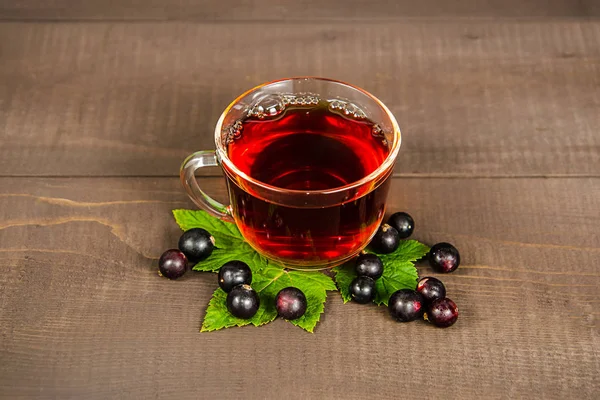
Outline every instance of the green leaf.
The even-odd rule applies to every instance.
[[[335,284],[330,277],[318,272],[310,272],[290,271],[289,275],[292,286],[296,287],[304,293],[307,299],[307,310],[303,316],[295,320],[289,321],[293,324],[312,333],[316,325],[319,321],[321,315],[324,311],[324,307],[327,295],[326,291],[336,290]]]
[[[220,219],[212,216],[206,212],[201,210],[191,210],[177,209],[172,211],[176,221],[182,230],[186,231],[193,228],[202,228],[208,231],[215,239],[215,246],[218,248],[232,248],[244,242],[243,238],[235,224],[223,221]]]
[[[206,312],[200,332],[207,332],[235,326],[242,326],[250,324],[257,326],[265,324],[272,321],[276,318],[277,313],[267,312],[268,304],[261,299],[261,303],[259,309],[253,318],[245,320],[235,317],[228,312],[226,305],[226,299],[227,295],[222,289],[218,288],[213,294],[208,306]]]
[[[387,263],[408,262],[414,262],[425,256],[429,251],[429,247],[415,240],[404,240],[400,242],[398,249],[391,253],[387,254],[379,254],[369,249],[366,251],[376,254],[381,258],[385,266]]]
[[[201,329],[201,332],[206,332],[234,326],[243,326],[249,324],[249,320],[238,319],[230,315],[226,307],[226,297],[227,295],[222,289],[218,288],[213,294],[206,311]]]
[[[301,290],[306,296],[308,306],[304,315],[298,319],[289,321],[289,322],[310,332],[313,332],[316,325],[320,319],[320,315],[324,310],[324,304],[326,300],[326,292],[329,290],[336,290],[335,284],[331,278],[319,272],[287,271],[276,264],[270,264],[269,266],[260,271],[259,281],[252,285],[259,293],[261,297],[261,302],[266,301],[271,306],[267,308],[267,312],[272,312],[276,314],[275,303],[275,298],[278,292],[284,288],[289,287],[295,287]]]
[[[343,300],[344,304],[351,301],[351,297],[349,293],[349,287],[352,281],[356,276],[354,263],[354,259],[352,260],[332,269],[335,274],[334,278]]]
[[[275,305],[275,297],[280,290],[286,287],[293,286],[303,291],[307,299],[308,306],[305,314],[301,318],[289,322],[312,333],[324,309],[324,305],[326,298],[326,290],[336,290],[335,284],[330,277],[318,272],[287,271],[281,266],[274,263],[268,263],[261,270],[254,274],[252,286],[258,293],[260,300],[260,306],[256,315],[248,320],[242,320],[231,315],[226,308],[226,295],[220,288],[215,292],[208,306],[201,331],[211,331],[234,326],[241,326],[251,324],[258,326],[265,324],[274,320],[277,316]]]
[[[231,248],[223,249],[216,248],[208,258],[196,264],[192,269],[196,271],[201,271],[218,272],[222,265],[230,261],[237,260],[245,262],[249,267],[255,273],[266,265],[266,259],[258,254],[255,250],[246,243],[242,243],[237,246]]]
[[[390,295],[400,289],[406,288],[415,289],[418,278],[418,273],[413,263],[428,253],[429,247],[415,240],[406,240],[401,242],[397,250],[392,253],[386,254],[379,254],[369,250],[366,251],[376,254],[382,259],[384,266],[384,271],[382,276],[376,280],[376,294],[374,302],[378,305],[382,304],[387,305]],[[342,296],[344,303],[350,301],[351,297],[348,291],[349,285],[356,276],[354,265],[354,260],[333,269],[335,273],[335,280]]]
[[[418,278],[417,270],[411,262],[401,262],[399,263],[393,264],[393,268],[387,268],[387,273],[384,267],[384,273],[380,278],[376,280],[376,294],[374,302],[378,305],[385,304],[387,307],[389,298],[395,291],[406,288],[415,290]]]
[[[248,244],[245,241],[235,224],[226,222],[212,216],[206,212],[201,210],[187,210],[180,209],[172,211],[176,221],[182,230],[186,231],[193,228],[202,228],[207,230],[215,239],[215,243],[216,247],[208,258],[194,265],[192,269],[196,271],[205,271],[216,272],[224,264],[229,261],[236,260],[242,261],[248,264],[253,271],[257,271],[266,265],[266,260],[261,256]]]

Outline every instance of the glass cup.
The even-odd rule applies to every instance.
[[[384,104],[366,91],[339,81],[312,77],[299,77],[275,81],[258,86],[241,95],[224,110],[216,126],[214,135],[216,150],[200,151],[189,156],[182,164],[180,174],[183,186],[194,203],[214,216],[236,224],[247,243],[262,255],[293,269],[321,269],[336,266],[350,259],[364,249],[375,234],[385,214],[385,204],[395,163],[401,143],[401,133],[395,118]],[[235,165],[228,155],[228,145],[240,132],[240,127],[248,116],[267,118],[284,113],[289,105],[304,106],[310,104],[328,104],[340,113],[373,123],[373,135],[387,147],[387,155],[374,171],[351,183],[322,190],[305,190],[281,188],[259,181]],[[224,173],[228,189],[230,205],[226,206],[211,198],[200,187],[194,172],[205,166],[220,166]],[[286,163],[284,158],[277,163]]]

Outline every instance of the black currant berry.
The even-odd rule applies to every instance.
[[[446,292],[445,286],[441,281],[436,278],[432,277],[423,277],[418,281],[416,290],[422,295],[426,303],[429,304],[434,301],[441,298],[445,298]]]
[[[408,322],[419,318],[423,315],[424,309],[424,300],[421,294],[411,289],[401,289],[392,294],[388,302],[388,309],[391,316],[399,322]]]
[[[408,214],[404,212],[397,212],[389,217],[388,224],[397,230],[399,234],[400,239],[405,239],[411,236],[414,230],[414,221],[412,217]]]
[[[371,242],[372,246],[377,252],[386,254],[394,251],[399,247],[400,238],[397,230],[389,225],[384,223],[379,229],[373,238]]]
[[[442,273],[448,273],[452,272],[458,268],[460,264],[460,255],[457,249],[453,245],[443,242],[434,245],[431,249],[429,255],[429,262],[432,267]]]
[[[372,278],[365,276],[359,276],[352,281],[349,288],[349,292],[353,300],[361,304],[365,304],[373,301],[376,291],[375,286],[375,282]]]
[[[218,280],[219,285],[224,292],[229,292],[236,286],[242,284],[250,285],[252,281],[252,274],[251,270],[247,264],[241,261],[234,260],[226,263],[219,269]]]
[[[235,287],[228,293],[226,301],[227,308],[232,315],[238,318],[245,319],[249,319],[253,317],[259,309],[260,303],[259,297],[255,290],[248,285],[244,284]]]
[[[210,256],[214,248],[214,239],[209,232],[201,228],[193,228],[183,233],[178,242],[178,247],[192,263],[196,263]]]
[[[428,306],[427,311],[424,318],[436,326],[445,328],[454,324],[458,317],[458,307],[450,298],[443,298],[441,299],[437,299]]]
[[[171,249],[164,252],[161,256],[158,263],[159,269],[159,273],[163,276],[170,279],[176,279],[182,276],[186,271],[188,262],[186,256],[182,252],[177,249]]]
[[[279,316],[288,320],[293,320],[301,317],[306,312],[307,306],[307,300],[304,294],[300,289],[293,287],[288,287],[280,290],[275,299],[276,308]]]
[[[376,254],[365,253],[358,256],[355,266],[357,275],[360,276],[365,276],[369,277],[373,279],[378,279],[383,273],[383,262]]]

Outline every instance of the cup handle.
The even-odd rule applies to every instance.
[[[203,209],[212,215],[229,222],[234,222],[229,207],[224,205],[207,195],[199,186],[195,175],[195,171],[203,167],[212,166],[219,166],[216,156],[215,151],[198,151],[187,157],[182,164],[180,171],[180,175],[181,181],[188,195],[196,205]]]

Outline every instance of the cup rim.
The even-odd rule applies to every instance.
[[[338,80],[313,76],[302,76],[279,79],[263,83],[248,90],[240,95],[228,105],[221,115],[215,127],[215,142],[217,158],[229,170],[237,176],[265,190],[279,193],[283,193],[293,195],[330,195],[358,188],[375,180],[387,171],[393,166],[401,145],[401,131],[395,117],[384,103],[372,94],[356,86]],[[254,92],[271,85],[282,82],[297,80],[315,80],[329,82],[341,85],[359,91],[371,99],[381,107],[385,112],[392,125],[394,133],[394,138],[391,150],[381,165],[371,173],[360,179],[349,184],[342,186],[324,190],[306,190],[286,189],[271,185],[253,178],[238,168],[229,158],[227,154],[226,149],[222,144],[221,136],[222,126],[225,118],[231,109],[244,98]]]

